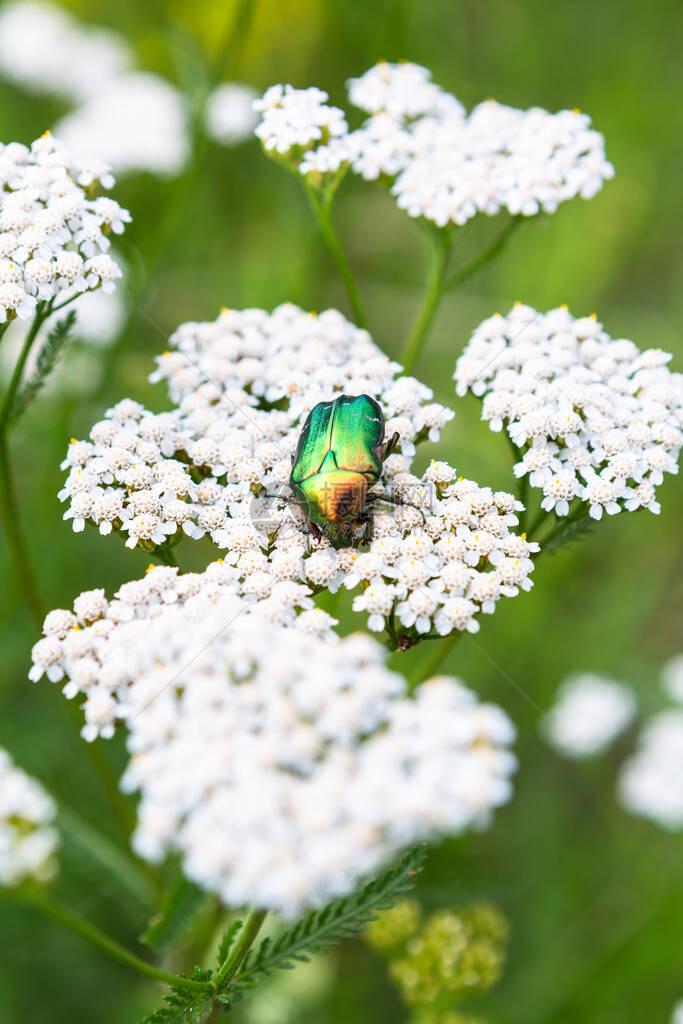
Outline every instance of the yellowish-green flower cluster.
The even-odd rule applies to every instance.
[[[414,901],[406,901],[386,912],[368,926],[366,936],[369,943],[389,959],[389,969],[405,1000],[414,1010],[414,1020],[420,1024],[479,1024],[476,1018],[465,1016],[452,1009],[454,1003],[464,996],[486,990],[499,979],[503,966],[508,932],[506,920],[500,911],[491,903],[479,903],[460,909],[443,909],[423,920],[419,905]]]
[[[367,942],[379,952],[388,955],[402,947],[418,932],[422,921],[422,911],[418,900],[405,900],[382,913],[368,925],[365,935]]]

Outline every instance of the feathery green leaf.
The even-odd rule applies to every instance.
[[[34,371],[14,397],[9,413],[9,422],[13,423],[20,417],[42,388],[55,367],[60,354],[70,339],[71,332],[76,320],[76,314],[75,310],[70,310],[63,319],[59,320],[50,331],[38,354],[36,365]]]
[[[217,956],[218,966],[220,967],[227,958],[233,943],[242,926],[242,920],[237,918],[230,926],[221,940]]]
[[[412,887],[415,874],[422,868],[425,851],[420,847],[404,855],[398,864],[367,885],[359,892],[332,902],[321,910],[311,912],[274,940],[270,938],[264,939],[256,950],[248,953],[233,983],[238,987],[251,987],[259,976],[268,975],[278,969],[291,969],[299,962],[308,962],[311,954],[322,951],[348,938],[352,938],[377,916],[377,912],[387,909],[394,905],[398,898]]]
[[[192,992],[179,988],[173,987],[169,995],[164,997],[164,1006],[143,1018],[140,1024],[199,1024],[206,1013],[210,1012],[215,1007],[213,996],[210,992]],[[212,972],[195,968],[192,976],[193,980],[204,981],[210,981]]]

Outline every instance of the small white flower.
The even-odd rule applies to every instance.
[[[619,682],[593,674],[586,673],[570,677],[562,684],[554,708],[543,718],[542,729],[548,741],[564,756],[577,759],[591,757],[604,751],[631,723],[636,713],[636,699],[632,689]]]
[[[651,717],[639,735],[637,752],[622,768],[619,783],[620,800],[627,810],[651,819],[663,828],[672,831],[679,831],[683,826],[683,710],[676,709],[662,712]]]
[[[14,888],[29,879],[41,883],[48,882],[54,876],[57,866],[55,856],[59,843],[58,833],[53,824],[56,816],[56,808],[54,802],[39,783],[16,766],[7,752],[0,747],[0,887]]]
[[[258,94],[249,86],[239,83],[224,83],[214,90],[208,98],[204,114],[207,133],[218,143],[228,146],[235,145],[250,137],[258,121],[258,116],[253,107]]]
[[[612,340],[595,317],[574,318],[563,306],[544,315],[518,303],[506,317],[493,316],[478,326],[455,367],[456,392],[463,395],[468,389],[483,399],[482,416],[495,431],[505,426],[514,444],[521,449],[521,460],[513,467],[516,477],[528,475],[530,485],[543,490],[542,509],[567,516],[572,499],[581,498],[593,519],[625,509],[631,512],[643,507],[656,514],[661,510],[654,492],[666,473],[677,473],[677,460],[683,440],[680,425],[683,415],[683,389],[680,376],[667,368],[668,357],[657,350],[640,352],[630,340]]]

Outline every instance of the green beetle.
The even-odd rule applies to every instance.
[[[383,411],[376,400],[365,394],[353,397],[343,394],[333,400],[319,403],[311,410],[303,426],[292,462],[292,468],[289,482],[297,504],[305,511],[312,535],[318,540],[324,533],[335,547],[349,546],[353,541],[355,525],[372,521],[366,506],[375,499],[368,491],[379,481],[384,463],[399,442],[399,434],[395,432],[388,442],[384,443],[385,423]]]

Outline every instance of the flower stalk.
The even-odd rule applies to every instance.
[[[368,321],[356,282],[333,223],[331,212],[333,194],[325,196],[305,182],[305,188],[325,243],[336,264],[341,275],[356,322],[361,328],[367,328]]]
[[[212,981],[213,991],[220,991],[228,986],[237,973],[239,968],[256,938],[268,911],[251,908],[247,914],[240,930],[227,957],[216,973]]]
[[[438,229],[429,233],[432,243],[431,260],[423,299],[413,326],[400,358],[406,373],[410,373],[420,352],[437,311],[444,289],[444,283],[451,243],[451,232],[447,229]]]
[[[211,983],[192,979],[165,971],[142,959],[112,938],[96,925],[75,913],[60,902],[49,897],[44,891],[36,889],[25,893],[24,897],[28,903],[112,958],[140,974],[167,985],[185,989],[190,992],[210,992],[214,989]]]

